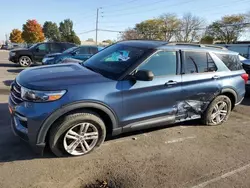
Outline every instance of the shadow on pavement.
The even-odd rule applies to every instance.
[[[23,70],[25,69],[20,68],[18,69],[8,69],[7,71],[11,73],[19,73]]]
[[[245,97],[241,104],[241,105],[250,106],[250,97],[248,96],[246,97]]]
[[[0,67],[17,67],[17,65],[12,63],[0,63]]]

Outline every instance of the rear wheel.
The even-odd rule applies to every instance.
[[[62,121],[53,127],[50,132],[49,139],[49,144],[52,151],[55,155],[60,157],[63,156],[77,156],[84,155],[91,152],[95,148],[101,145],[104,141],[106,134],[106,129],[103,121],[98,115],[93,112],[84,112],[82,113],[78,113],[66,116]]]
[[[231,105],[232,107],[231,101],[228,97],[224,95],[220,95],[214,99],[208,107],[204,114],[202,118],[204,124],[209,125],[219,125],[227,121],[229,117],[231,110]]]
[[[22,67],[29,67],[32,63],[32,59],[31,61],[30,57],[26,56],[21,56],[19,59],[19,65]]]

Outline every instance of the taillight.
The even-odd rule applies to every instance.
[[[249,76],[249,75],[245,73],[241,75],[242,79],[245,81],[245,85],[247,83]]]

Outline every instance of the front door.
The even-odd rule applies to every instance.
[[[47,43],[43,43],[39,44],[34,50],[33,53],[34,57],[34,61],[37,62],[42,62],[43,57],[47,54],[49,53],[49,47]]]
[[[183,85],[183,100],[181,104],[179,104],[179,110],[178,115],[180,120],[184,120],[187,118],[199,118],[201,114],[205,111],[207,107],[214,97],[220,93],[219,75],[216,65],[208,52],[200,51],[187,51],[182,51],[183,67],[182,81]]]
[[[123,81],[123,94],[124,116],[122,122],[124,127],[129,129],[133,128],[138,129],[151,127],[168,123],[172,123],[175,122],[175,117],[177,110],[176,105],[179,100],[181,100],[181,84],[182,86],[181,80],[179,61],[178,62],[179,52],[177,51],[159,51],[149,58],[136,69],[139,70],[149,70],[153,72],[154,76],[153,81],[133,81],[129,80]]]

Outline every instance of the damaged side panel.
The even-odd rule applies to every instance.
[[[208,106],[211,102],[220,92],[219,90],[212,94],[202,93],[200,93],[193,97],[197,99],[189,99],[182,101],[178,101],[175,107],[176,111],[177,111],[176,116],[176,122],[177,122],[200,118],[202,114],[207,108]]]

